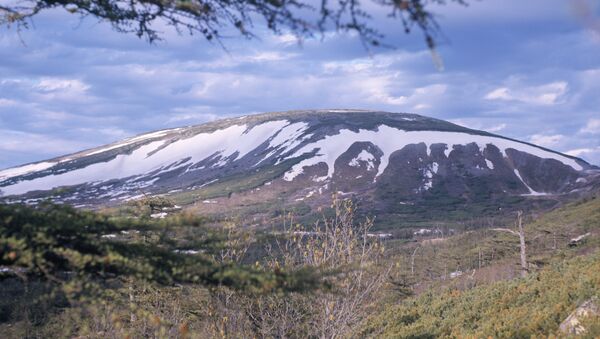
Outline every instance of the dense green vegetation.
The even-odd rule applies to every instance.
[[[56,275],[76,274],[85,279],[120,277],[132,277],[165,284],[198,282],[209,285],[224,285],[238,287],[276,288],[281,287],[294,289],[301,286],[295,284],[301,280],[285,281],[289,276],[275,272],[271,274],[259,272],[252,268],[216,263],[208,254],[191,257],[177,253],[177,242],[166,233],[170,228],[168,223],[153,224],[148,221],[140,222],[129,220],[113,220],[108,217],[91,212],[79,211],[67,206],[43,204],[35,208],[18,205],[0,206],[0,264],[14,271],[29,275],[38,275],[54,281],[62,281]],[[221,244],[217,232],[196,227],[198,232],[204,233],[195,244],[206,253],[218,251]],[[148,237],[140,237],[126,241],[114,241],[108,240],[116,237],[116,233],[124,234],[145,231]],[[194,220],[181,218],[176,221],[184,224]]]
[[[473,225],[470,231],[445,238],[439,237],[434,241],[426,240],[393,247],[391,256],[400,260],[393,282],[395,288],[419,283],[420,288],[412,289],[418,295],[405,299],[399,297],[402,293],[393,292],[387,296],[379,313],[370,317],[359,332],[360,336],[421,338],[469,336],[476,337],[518,337],[545,336],[558,333],[558,326],[576,306],[594,296],[600,296],[600,240],[597,235],[600,228],[600,199],[592,196],[564,206],[540,216],[529,215],[525,227],[531,275],[524,279],[517,279],[519,250],[518,239],[508,233],[491,231],[490,227],[512,227],[491,219],[489,225]],[[600,318],[589,319],[593,331],[587,333],[591,338],[600,335]],[[572,239],[589,232],[590,236],[576,246],[568,246]],[[450,278],[449,272],[461,272],[460,277]],[[411,275],[411,256],[414,252],[414,271]]]
[[[452,288],[441,290],[430,290],[417,297],[406,300],[398,305],[388,307],[382,313],[369,318],[359,336],[392,338],[483,337],[524,338],[539,336],[543,337],[558,333],[559,324],[581,303],[593,297],[600,297],[600,256],[597,254],[586,258],[576,258],[565,261],[558,261],[547,268],[530,275],[526,278],[500,282],[467,290]],[[600,326],[592,326],[593,332],[586,333],[591,337],[600,335]],[[600,324],[600,316],[588,320]]]

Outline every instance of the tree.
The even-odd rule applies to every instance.
[[[10,0],[0,4],[0,24],[13,24],[27,28],[32,18],[42,11],[54,8],[62,8],[80,17],[91,16],[110,23],[117,32],[132,33],[151,42],[160,39],[160,32],[156,29],[158,23],[167,23],[180,33],[200,34],[208,40],[221,40],[228,29],[232,29],[244,37],[251,38],[255,36],[252,32],[255,21],[264,21],[270,31],[279,34],[287,30],[300,39],[329,31],[357,32],[365,46],[375,46],[382,45],[384,36],[370,23],[372,16],[364,7],[364,2],[359,0],[321,0],[315,3],[305,0],[20,0]],[[406,34],[416,27],[423,32],[428,47],[434,49],[439,28],[430,9],[431,5],[444,5],[447,0],[371,0],[375,5],[385,8],[388,12],[388,16],[400,20]],[[463,5],[467,5],[467,0],[449,0]]]
[[[367,315],[391,270],[391,266],[384,262],[384,247],[378,238],[368,236],[374,220],[367,219],[363,222],[355,222],[355,206],[351,200],[341,200],[334,196],[332,216],[305,228],[299,225],[285,227],[284,238],[277,239],[267,247],[267,255],[261,266],[267,271],[286,271],[311,270],[321,271],[331,288],[316,290],[310,294],[291,293],[287,295],[277,294],[267,294],[244,297],[240,295],[234,299],[242,304],[255,337],[278,338],[296,337],[323,338],[349,337],[354,329]]]
[[[26,279],[34,277],[62,285],[97,282],[104,286],[108,280],[129,278],[166,285],[188,283],[209,286],[230,286],[237,289],[266,290],[297,290],[318,288],[318,281],[312,281],[308,271],[299,272],[297,276],[281,271],[268,272],[233,263],[220,263],[205,254],[192,256],[180,254],[167,239],[157,243],[134,241],[111,241],[118,234],[134,229],[144,232],[161,230],[162,226],[142,223],[132,220],[119,222],[106,216],[87,211],[78,211],[73,208],[44,202],[36,207],[21,205],[0,205],[0,266]],[[205,251],[218,251],[218,234],[207,239]]]
[[[420,247],[421,246],[417,245],[414,250],[411,256],[411,276],[415,277],[414,276],[414,267],[415,257],[417,252]]]
[[[528,268],[526,249],[526,245],[524,229],[522,223],[522,216],[523,212],[518,210],[517,215],[518,232],[510,229],[502,228],[495,228],[491,230],[497,231],[506,232],[519,237],[520,245],[520,250],[521,272],[521,276],[524,277],[526,276],[529,269]]]

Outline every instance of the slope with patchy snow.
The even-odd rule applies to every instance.
[[[498,190],[519,192],[530,195],[540,195],[565,191],[583,183],[578,174],[591,167],[581,160],[528,144],[461,127],[439,120],[414,115],[343,110],[345,111],[312,111],[258,115],[220,121],[203,125],[159,131],[138,136],[110,145],[43,162],[0,171],[0,191],[5,195],[23,195],[33,191],[48,191],[58,187],[76,187],[64,201],[95,200],[127,200],[139,195],[141,190],[166,194],[201,188],[216,183],[227,182],[228,178],[249,176],[262,171],[281,174],[271,179],[282,185],[294,185],[299,180],[306,180],[298,176],[318,167],[327,171],[313,177],[305,188],[311,192],[322,192],[337,171],[350,171],[346,178],[354,178],[344,185],[339,182],[345,176],[339,176],[338,183],[350,191],[355,183],[364,181],[375,189],[379,178],[390,171],[395,176],[392,185],[403,182],[403,176],[411,176],[409,192],[425,193],[441,182],[465,178],[464,174],[456,176],[457,167],[472,176],[505,182],[494,186]],[[544,170],[558,179],[544,180],[532,177]],[[399,165],[394,156],[402,151],[402,156],[415,159]],[[425,153],[418,155],[409,149],[416,145],[425,145]],[[442,159],[434,158],[432,150],[443,146]],[[463,154],[463,149],[471,145],[477,149],[473,154]],[[488,149],[491,145],[501,154],[494,158]],[[336,168],[336,160],[345,159],[340,168]],[[285,165],[282,172],[274,169]],[[408,166],[399,171],[397,166]],[[546,181],[551,182],[551,186],[544,186]]]

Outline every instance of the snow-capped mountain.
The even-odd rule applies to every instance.
[[[537,197],[563,195],[586,189],[588,182],[596,179],[597,169],[580,159],[526,143],[419,115],[351,110],[323,110],[270,113],[217,121],[195,126],[163,130],[141,135],[109,145],[45,161],[0,171],[0,190],[5,198],[11,201],[35,200],[48,197],[78,205],[97,205],[116,204],[147,194],[164,194],[183,199],[188,204],[198,203],[211,204],[227,199],[242,200],[258,194],[260,201],[301,202],[314,206],[334,192],[359,196],[380,208],[444,199],[440,203],[472,201],[502,197]]]

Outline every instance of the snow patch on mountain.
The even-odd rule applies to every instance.
[[[431,164],[431,166],[426,167],[423,171],[423,175],[425,179],[424,182],[423,187],[422,185],[421,190],[428,190],[433,187],[433,175],[437,173],[439,166],[436,162],[435,162]]]
[[[121,142],[116,143],[90,152],[85,154],[85,155],[89,156],[106,152],[111,150],[129,145],[134,143],[164,136],[171,132],[175,132],[182,128],[177,128],[171,129],[164,130],[148,133],[142,135],[127,139]]]
[[[355,142],[370,142],[378,147],[383,153],[376,177],[382,174],[387,167],[390,155],[395,151],[404,148],[406,145],[424,143],[428,149],[433,144],[447,144],[445,155],[449,156],[449,150],[455,145],[464,145],[475,143],[483,151],[488,144],[495,145],[506,158],[506,149],[514,149],[531,154],[541,158],[554,159],[577,170],[584,169],[575,160],[534,146],[498,137],[477,135],[459,132],[431,131],[407,131],[381,124],[376,130],[359,129],[357,132],[347,129],[340,130],[336,135],[328,135],[317,141],[305,145],[287,158],[295,158],[317,150],[315,155],[296,164],[285,174],[284,179],[290,181],[303,172],[303,168],[323,162],[328,166],[328,177],[333,176],[335,160]]]
[[[538,196],[549,195],[546,193],[534,191],[524,180],[517,169],[513,169],[515,174],[526,187],[530,192],[529,194],[525,194],[523,195],[530,196]]]
[[[6,195],[21,194],[36,190],[48,190],[56,187],[123,178],[164,169],[188,157],[184,163],[191,165],[211,157],[220,157],[222,164],[241,158],[265,142],[290,123],[285,120],[279,120],[262,123],[248,130],[247,125],[235,125],[209,133],[201,133],[186,139],[181,139],[169,144],[164,140],[153,141],[134,150],[129,154],[120,154],[111,160],[90,165],[86,167],[59,174],[55,174],[16,183],[2,188]],[[180,163],[178,167],[184,165]]]
[[[292,149],[301,142],[301,136],[306,130],[310,126],[304,122],[298,122],[287,125],[283,128],[270,140],[269,145],[270,148],[287,149]]]
[[[285,153],[295,148],[303,141],[311,137],[312,135],[301,136],[305,133],[309,126],[306,122],[298,122],[297,123],[293,123],[286,126],[277,133],[269,142],[269,148],[273,149],[260,161],[257,164],[261,163],[277,153]]]
[[[450,146],[449,148],[447,144],[446,147],[444,151],[444,153],[447,159],[449,157],[450,153],[453,150]]]
[[[30,173],[47,169],[57,164],[56,162],[41,162],[27,165],[19,167],[11,168],[1,171],[0,172],[0,180],[6,179],[17,176],[24,175]]]
[[[369,152],[365,150],[362,150],[358,155],[357,157],[352,159],[349,163],[349,166],[356,167],[360,167],[362,163],[366,163],[367,167],[367,170],[371,170],[375,168],[374,167],[375,156]]]

